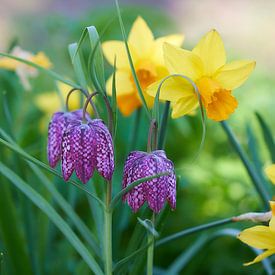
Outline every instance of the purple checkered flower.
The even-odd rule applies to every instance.
[[[112,137],[108,129],[101,119],[94,119],[94,120],[90,120],[86,123],[77,120],[70,124],[66,131],[64,133],[62,141],[62,168],[63,178],[67,181],[75,170],[77,177],[85,184],[92,176],[95,169],[107,180],[111,180],[114,170],[114,157]]]
[[[123,200],[127,202],[134,212],[137,212],[142,205],[147,201],[149,207],[157,214],[163,207],[166,200],[167,200],[173,210],[176,206],[176,177],[174,171],[174,164],[166,156],[165,152],[162,150],[157,150],[149,153],[138,151],[134,151],[130,153],[125,163],[122,188],[126,188],[130,184],[140,179],[162,173],[169,172],[170,174],[144,182],[135,187],[123,196]]]
[[[76,110],[78,111],[70,112],[58,112],[54,113],[48,127],[48,144],[47,148],[48,160],[51,167],[54,168],[57,164],[61,157],[61,149],[62,137],[64,133],[64,132],[69,125],[71,123],[76,120],[81,120],[83,111],[81,110]],[[88,118],[88,113],[87,115],[87,120]]]

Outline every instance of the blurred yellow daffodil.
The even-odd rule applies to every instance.
[[[41,95],[36,96],[34,101],[36,106],[44,113],[50,116],[55,112],[60,111],[62,110],[63,104],[65,104],[68,93],[73,87],[62,82],[58,82],[57,84],[60,94],[59,94],[55,91],[48,92],[44,93],[39,94]],[[81,101],[81,97],[83,96],[77,89],[75,92],[70,95],[69,102],[68,106],[70,111],[75,110],[82,108]],[[88,105],[87,111],[92,114],[92,109],[90,105]]]
[[[275,184],[275,164],[273,164],[265,168],[265,172],[268,177],[273,184]]]
[[[153,104],[153,98],[143,91],[151,84],[169,74],[164,65],[163,54],[163,43],[168,42],[173,45],[180,46],[184,39],[183,35],[175,34],[155,39],[152,32],[144,20],[139,16],[134,23],[129,34],[128,43],[137,76],[141,85],[146,102],[150,108]],[[120,41],[108,41],[102,44],[104,54],[108,62],[113,66],[115,57],[116,57],[116,65],[117,69],[116,74],[116,81],[117,99],[118,107],[123,115],[127,116],[142,105],[142,103],[135,85],[128,59],[125,47],[124,42]],[[107,82],[107,91],[111,96],[112,86],[112,75]]]
[[[219,34],[216,30],[210,30],[199,42],[192,51],[185,50],[166,43],[164,45],[164,60],[170,74],[180,74],[189,77],[197,86],[208,117],[216,121],[220,121],[228,119],[229,115],[233,113],[238,104],[237,100],[232,96],[232,90],[243,84],[255,66],[255,62],[246,60],[234,61],[226,64],[226,55],[223,42]],[[161,88],[160,99],[167,100],[172,102],[172,117],[177,118],[189,113],[198,106],[198,99],[191,84],[179,77],[174,77],[166,80]],[[158,87],[161,82],[156,82],[149,87],[147,91],[150,95],[155,96]]]
[[[22,83],[22,84],[26,90],[30,90],[31,88],[30,84],[28,80],[29,77],[34,77],[38,75],[38,71],[37,69],[33,67],[13,59],[7,57],[3,57],[1,58],[0,59],[0,68],[6,69],[8,70],[15,71]],[[48,58],[43,52],[39,52],[35,55],[30,52],[26,51],[22,49],[18,46],[15,46],[11,52],[11,55],[30,61],[42,67],[47,69],[51,67],[52,67],[52,65]]]
[[[249,245],[258,249],[265,249],[266,251],[259,255],[252,261],[245,264],[246,265],[248,265],[256,263],[261,261],[267,257],[273,255],[271,254],[275,254],[275,202],[271,201],[270,205],[272,212],[272,217],[269,223],[269,226],[256,226],[246,229],[239,234],[238,237],[241,241]]]

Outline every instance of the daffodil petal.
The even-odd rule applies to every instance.
[[[164,48],[164,60],[166,65],[168,69],[171,74],[181,74],[186,76],[190,78],[194,81],[195,81],[200,77],[202,76],[203,72],[203,64],[200,58],[195,54],[190,51],[185,50],[174,46],[167,43],[164,43],[163,50]]]
[[[154,37],[152,32],[143,18],[139,16],[134,22],[129,34],[128,41],[129,45],[133,47],[134,47],[135,51],[138,56],[138,57],[142,57],[150,55],[151,52],[153,47]]]
[[[244,264],[246,266],[259,262],[275,253],[275,249],[272,249],[268,250],[264,252],[259,255],[252,261]]]
[[[162,100],[173,101],[177,101],[181,99],[182,98],[189,98],[190,96],[194,96],[194,90],[192,86],[189,82],[185,81],[179,77],[175,77],[173,78],[169,78],[164,81],[161,87],[160,92],[159,98]],[[162,80],[161,80],[152,84],[146,89],[146,93],[147,93],[152,96],[155,97],[160,84],[161,84]]]
[[[200,57],[203,62],[206,76],[210,76],[215,73],[217,69],[224,65],[226,61],[226,55],[223,42],[219,34],[216,30],[212,30],[206,34],[199,42],[196,47],[191,51],[196,54]]]
[[[107,41],[102,44],[102,48],[105,58],[113,67],[115,58],[116,58],[116,67],[119,69],[123,68],[127,69],[130,68],[127,54],[124,42],[120,41],[110,40],[112,41]],[[130,50],[132,59],[135,60],[136,55],[134,49],[129,46]]]
[[[214,77],[222,86],[222,87],[226,89],[231,90],[235,89],[242,85],[247,79],[255,67],[256,63],[253,61],[241,60],[243,61],[234,61],[227,64],[220,68]]]
[[[175,119],[190,113],[195,110],[198,106],[198,100],[196,95],[195,94],[192,96],[190,95],[189,97],[183,98],[174,103],[172,103],[172,118]]]
[[[275,248],[275,233],[272,232],[268,226],[256,226],[246,229],[239,234],[238,237],[241,241],[249,245],[250,246],[255,247],[259,249],[270,249]]]
[[[176,46],[180,47],[182,45],[184,38],[184,36],[179,34],[174,34],[172,35],[161,37],[155,40],[154,45],[154,47],[153,58],[156,64],[164,65],[163,49],[163,45],[165,42],[170,44]]]
[[[117,70],[116,73],[116,91],[117,95],[126,95],[134,92],[134,85],[132,81],[131,83],[131,77],[130,72],[121,70]],[[113,74],[107,81],[106,86],[108,95],[112,95],[113,76]]]
[[[265,168],[265,172],[267,176],[274,185],[275,183],[275,164],[273,164]]]

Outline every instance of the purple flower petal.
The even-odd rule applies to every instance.
[[[65,181],[68,181],[72,174],[74,170],[75,166],[74,155],[73,151],[73,147],[75,142],[74,137],[74,128],[72,127],[68,129],[67,129],[63,135],[62,142],[62,157],[61,155],[62,161],[62,171],[63,177]]]
[[[98,119],[93,119],[89,124],[89,125],[94,131],[96,139],[96,167],[99,173],[107,180],[111,180],[114,170],[114,157],[113,144],[112,137],[108,129],[105,125],[102,120]]]
[[[94,171],[96,162],[95,153],[96,142],[95,137],[91,128],[86,124],[82,124],[75,127],[73,133],[73,138],[74,142],[73,149],[73,154],[75,162],[75,169],[77,177],[84,183],[87,183],[92,176]]]
[[[158,178],[156,178],[146,182],[146,186],[145,184],[148,205],[155,213],[159,213],[160,211],[163,207],[167,196],[168,190],[168,188],[166,176],[162,176]],[[159,174],[165,172],[166,172],[165,161],[164,163],[163,159],[153,154],[150,157],[150,161],[148,161],[148,165],[152,172],[153,171],[152,175]]]
[[[132,151],[128,156],[125,163],[123,174],[123,178],[122,187],[123,189],[127,187],[128,176],[129,170],[135,161],[142,157],[146,155],[146,153],[144,152],[136,151]],[[123,201],[125,201],[127,198],[129,193],[126,193],[123,197]]]
[[[135,181],[142,178],[167,172],[171,172],[171,174],[150,180],[142,183],[131,190],[122,198],[126,200],[131,208],[135,212],[147,201],[149,207],[156,213],[160,212],[164,205],[166,200],[167,200],[171,207],[175,209],[176,203],[176,181],[173,164],[166,156],[165,152],[162,150],[158,150],[150,153],[135,151],[129,154],[124,167],[124,172],[122,186],[124,189],[130,184]]]

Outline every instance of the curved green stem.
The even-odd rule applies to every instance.
[[[227,123],[226,121],[222,121],[221,124],[223,129],[227,135],[228,138],[234,149],[240,158],[247,171],[247,172],[253,183],[256,190],[261,198],[262,201],[264,205],[265,209],[269,209],[269,203],[270,197],[263,184],[259,176],[254,169],[246,155],[246,154],[230,127]]]
[[[164,110],[161,121],[160,130],[158,145],[158,149],[164,149],[166,134],[167,129],[168,119],[170,108],[170,102],[168,101],[166,101]]]

